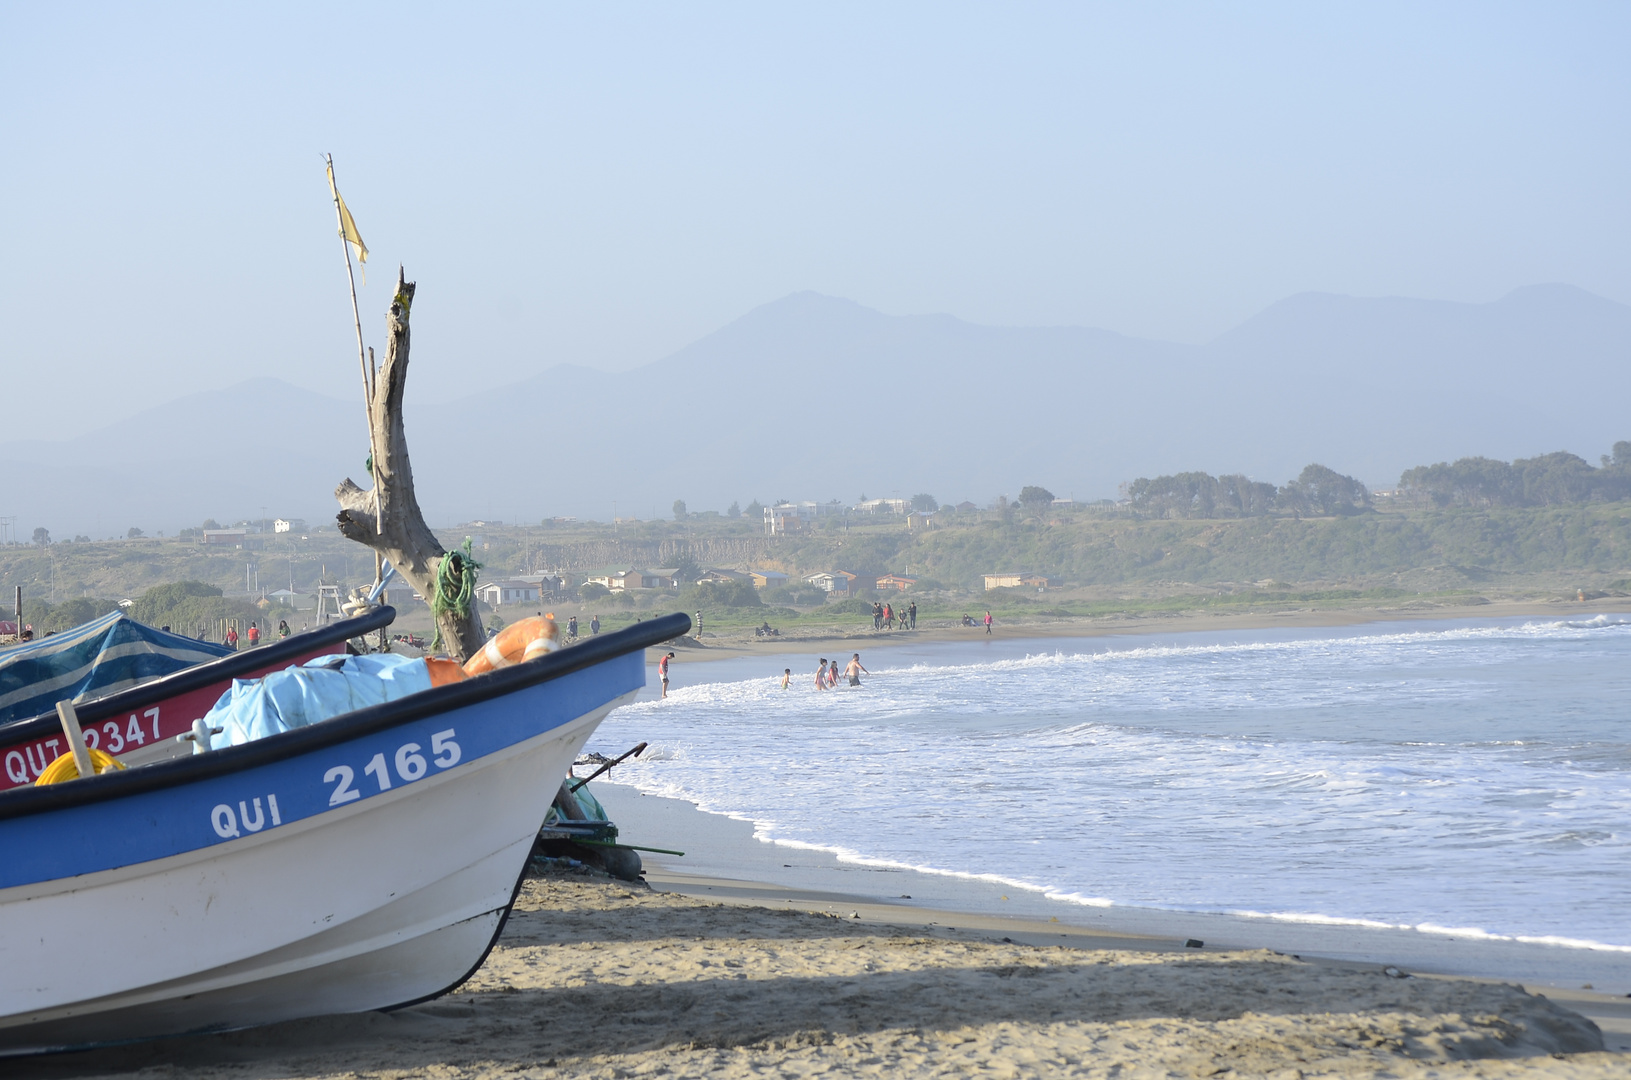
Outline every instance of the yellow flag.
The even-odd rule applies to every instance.
[[[331,162],[327,167],[328,182],[333,196],[337,203],[340,221],[340,236],[352,245],[358,261],[362,266],[363,283],[366,284],[366,263],[368,250],[362,239],[349,210],[337,190]]]

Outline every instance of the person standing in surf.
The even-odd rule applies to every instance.
[[[827,658],[820,658],[820,666],[815,676],[815,687],[819,690],[826,690],[826,675],[828,664]]]
[[[784,691],[790,688],[791,680],[791,672],[790,668],[784,669],[784,675],[781,683],[781,687]]]
[[[861,685],[859,675],[863,672],[871,674],[860,662],[858,653],[854,653],[850,662],[843,673],[848,677],[850,687],[857,687]]]
[[[669,672],[670,662],[676,655],[672,652],[668,652],[659,662],[658,666],[661,683],[661,697],[665,699],[668,695],[670,676]]]

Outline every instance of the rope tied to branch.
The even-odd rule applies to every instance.
[[[472,555],[472,538],[467,535],[461,548],[447,554],[438,565],[434,590],[431,600],[431,608],[435,625],[435,634],[428,651],[434,654],[443,640],[441,616],[450,615],[462,619],[469,619],[480,564]]]

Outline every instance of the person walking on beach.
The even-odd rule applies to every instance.
[[[883,610],[881,602],[874,602],[873,609],[874,629],[877,631],[882,629],[883,615]]]
[[[249,648],[257,647],[260,641],[260,632],[256,622],[252,620],[247,635]]]
[[[784,691],[790,688],[791,680],[791,671],[789,667],[784,670],[784,675],[781,683],[781,687]]]
[[[280,620],[277,631],[278,638],[281,640],[288,638],[292,632],[286,620]]]
[[[658,668],[661,682],[661,697],[665,699],[668,694],[670,678],[669,670],[670,662],[676,655],[672,652],[668,652],[659,662]]]
[[[820,666],[815,676],[815,687],[819,690],[826,690],[826,675],[828,664],[827,658],[820,658]]]
[[[993,619],[990,610],[986,610],[983,619],[986,634],[990,635],[992,632]]]
[[[886,602],[884,606],[884,628],[889,631],[894,630],[894,612],[892,604]]]
[[[854,653],[850,662],[843,673],[848,677],[850,687],[857,687],[861,685],[859,675],[863,672],[871,674],[860,662],[858,653]]]
[[[910,620],[910,628],[915,631],[917,620],[917,606],[914,599],[909,605],[907,612]]]
[[[590,623],[590,630],[591,636],[599,635],[600,627],[600,621],[598,617],[598,612],[592,615]]]
[[[232,650],[236,652],[239,639],[239,636],[235,627],[229,626],[223,642]]]
[[[576,614],[569,617],[567,632],[567,636],[569,641],[575,641],[578,636],[578,622]]]

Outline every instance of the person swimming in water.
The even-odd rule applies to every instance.
[[[843,673],[848,677],[850,686],[857,687],[861,685],[859,675],[863,672],[871,674],[860,662],[858,653],[854,653],[851,660]]]

